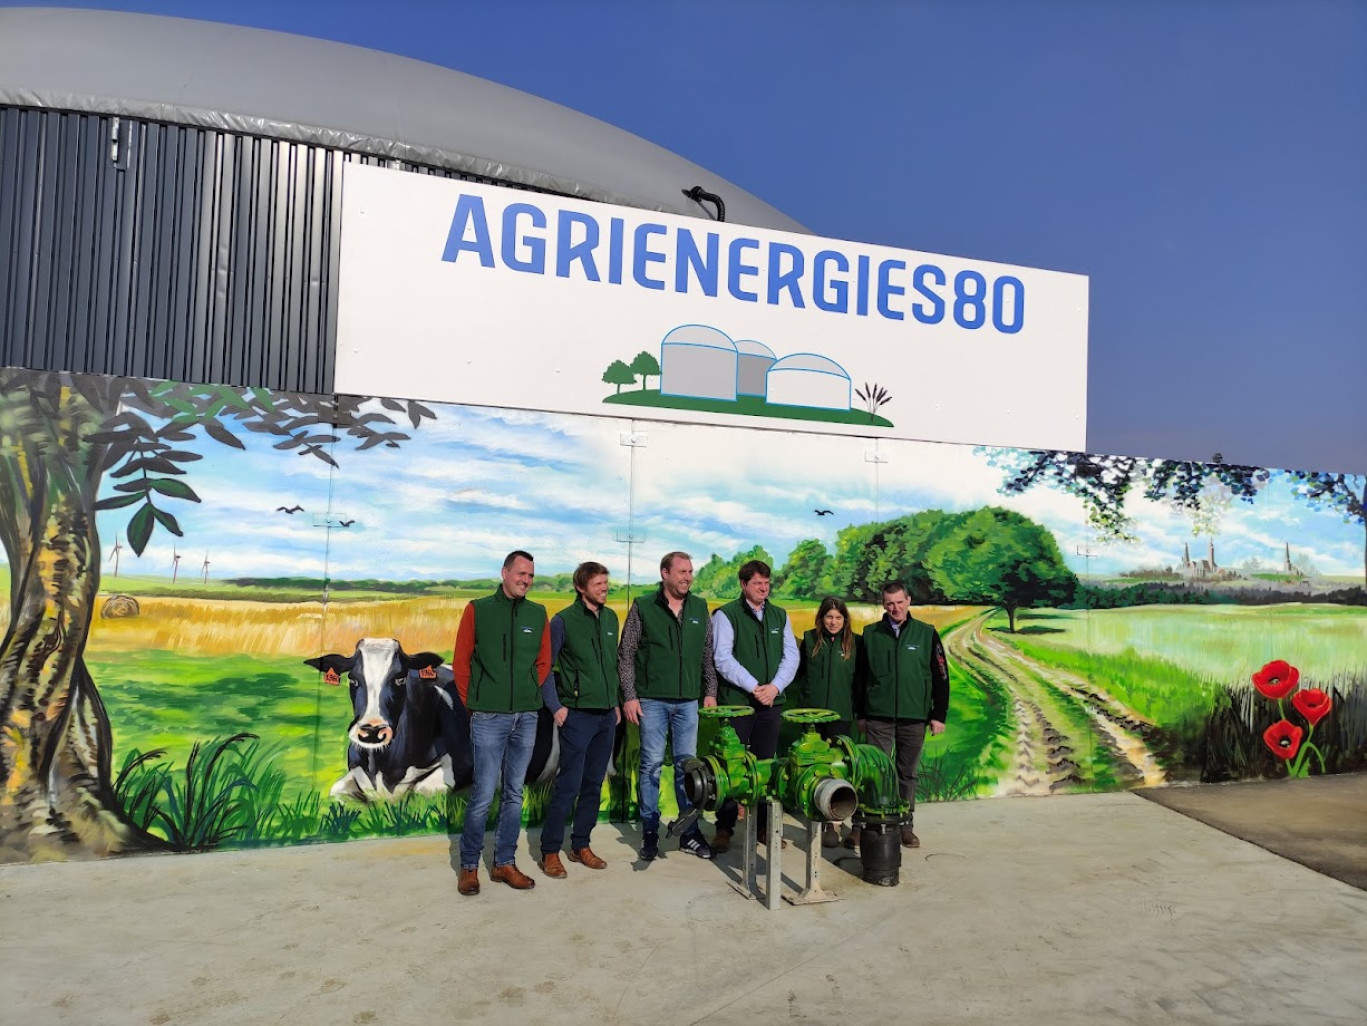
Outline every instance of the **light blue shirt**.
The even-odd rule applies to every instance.
[[[712,615],[714,660],[717,673],[729,683],[749,693],[762,683],[772,683],[782,693],[795,677],[799,664],[799,653],[792,629],[790,617],[785,613],[783,656],[772,681],[767,682],[759,681],[735,659],[733,654],[734,642],[734,631],[728,618],[718,610]],[[741,606],[762,623],[762,612],[758,613],[742,599]]]

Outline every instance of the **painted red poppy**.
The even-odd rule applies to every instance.
[[[1293,706],[1313,727],[1332,710],[1332,698],[1325,692],[1317,687],[1299,691],[1290,698]]]
[[[1263,739],[1274,755],[1284,760],[1290,760],[1297,755],[1304,733],[1303,729],[1284,719],[1275,723],[1264,732]]]
[[[1299,671],[1284,660],[1275,660],[1268,663],[1252,675],[1252,681],[1259,692],[1266,697],[1274,699],[1283,699],[1296,688],[1299,678]]]

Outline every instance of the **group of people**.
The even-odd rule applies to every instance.
[[[565,822],[571,818],[568,861],[596,870],[607,865],[589,846],[617,728],[623,716],[640,729],[638,800],[642,829],[641,860],[652,861],[660,854],[660,780],[667,743],[672,747],[676,801],[682,815],[690,808],[683,786],[683,763],[696,754],[700,707],[746,705],[753,714],[732,719],[733,728],[757,759],[775,757],[783,705],[833,709],[839,719],[819,725],[824,737],[850,733],[855,720],[871,742],[894,756],[901,796],[914,807],[917,771],[926,734],[944,731],[950,695],[946,657],[936,629],[911,617],[906,586],[895,582],[882,586],[883,617],[856,635],[845,602],[830,596],[820,603],[815,626],[797,643],[787,611],[769,601],[772,572],[765,562],[752,559],[739,569],[741,596],[710,613],[705,601],[692,593],[692,557],[677,550],[661,558],[659,588],[633,601],[623,624],[608,605],[609,571],[600,562],[584,562],[574,571],[575,600],[553,617],[526,595],[534,580],[534,557],[519,549],[505,557],[498,591],[467,603],[457,633],[453,662],[456,685],[470,716],[474,776],[461,837],[458,891],[465,896],[480,893],[479,871],[487,819],[501,781],[491,879],[525,891],[536,883],[515,864],[524,779],[535,742],[538,713],[544,704],[559,727],[559,767],[540,837],[540,866],[546,877],[564,878]],[[714,836],[709,843],[696,820],[679,839],[679,850],[708,860],[729,848],[740,810],[733,800],[717,809]],[[910,813],[900,832],[903,846],[919,847]],[[840,826],[828,823],[822,835],[826,847],[842,844]],[[860,832],[857,820],[843,844],[857,850]]]

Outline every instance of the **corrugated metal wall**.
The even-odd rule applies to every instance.
[[[352,159],[464,179],[473,177],[315,146],[184,126],[61,111],[0,107],[0,365],[266,387],[326,394],[333,388],[341,165]]]

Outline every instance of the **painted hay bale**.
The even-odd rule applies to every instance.
[[[129,595],[118,594],[110,597],[103,603],[100,611],[102,618],[112,619],[136,617],[140,615],[140,606],[137,600]]]

